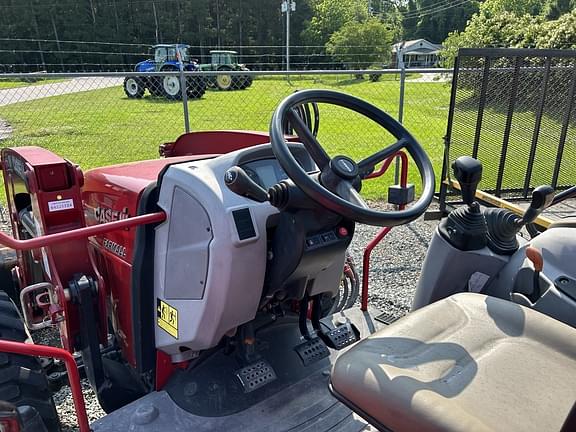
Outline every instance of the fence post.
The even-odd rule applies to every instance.
[[[188,107],[187,86],[186,79],[184,75],[184,70],[182,61],[180,64],[180,82],[182,98],[183,108],[184,120],[185,132],[188,133],[190,132],[189,116]]]
[[[405,86],[406,76],[406,72],[403,64],[400,74],[400,88],[399,101],[398,122],[403,123],[404,106]],[[395,170],[394,174],[395,184],[399,184],[400,168],[400,158],[396,156],[395,165]]]

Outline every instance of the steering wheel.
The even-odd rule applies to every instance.
[[[395,226],[407,223],[415,219],[425,212],[432,200],[435,188],[435,178],[432,165],[425,151],[417,141],[400,123],[378,108],[360,99],[343,93],[327,90],[305,90],[291,94],[279,104],[273,115],[270,126],[271,145],[276,158],[291,180],[310,198],[322,206],[346,218],[370,225],[383,226]],[[297,113],[297,107],[306,103],[326,103],[343,107],[363,115],[375,122],[395,137],[397,141],[357,163],[350,157],[340,155],[330,158],[322,146],[310,131]],[[406,149],[414,161],[422,180],[422,194],[415,204],[404,210],[392,211],[375,210],[370,208],[359,193],[363,175],[372,171],[376,164],[383,161],[401,149]],[[286,119],[290,122],[297,135],[320,170],[320,175],[309,175],[300,165],[290,151],[283,132]]]

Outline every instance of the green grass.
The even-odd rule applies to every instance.
[[[33,82],[29,82],[17,79],[8,79],[0,78],[0,90],[3,89],[22,87],[39,85],[48,84],[65,81],[65,79],[39,79]]]
[[[0,107],[0,118],[7,119],[14,129],[14,135],[2,145],[7,146],[35,145],[44,147],[79,164],[85,170],[93,167],[158,157],[158,144],[175,140],[183,131],[182,103],[147,97],[136,101],[125,97],[121,86],[93,91],[57,96]],[[396,117],[398,112],[398,82],[392,78],[373,83],[368,80],[357,80],[349,76],[326,76],[318,78],[301,77],[291,80],[291,85],[282,79],[258,79],[248,90],[228,92],[208,91],[201,100],[192,100],[189,104],[191,130],[238,129],[267,131],[273,110],[282,99],[296,90],[308,88],[325,88],[346,92],[367,100]],[[443,149],[442,139],[446,130],[449,95],[449,86],[444,83],[415,83],[406,84],[404,123],[426,149],[439,173]],[[395,141],[369,120],[337,107],[321,106],[319,141],[325,146],[331,155],[346,154],[358,160]],[[391,177],[367,182],[362,194],[371,199],[384,197]],[[419,183],[419,179],[412,167],[411,182]]]
[[[522,189],[528,168],[528,161],[536,120],[535,111],[516,110],[512,118],[510,135],[502,177],[502,189]],[[482,187],[487,190],[494,190],[496,186],[506,124],[506,111],[489,105],[483,113],[483,127],[480,134],[480,143],[478,157],[484,164]],[[542,118],[538,143],[534,157],[534,164],[531,175],[530,187],[551,183],[561,134],[562,120],[545,113]],[[478,112],[474,109],[466,110],[464,106],[457,110],[451,143],[450,159],[452,160],[461,155],[471,155]],[[576,132],[576,127],[569,126],[558,178],[558,185],[574,185],[574,167],[567,164],[576,159],[576,146],[572,145]]]

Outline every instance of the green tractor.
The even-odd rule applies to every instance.
[[[201,64],[200,71],[250,71],[244,64],[238,64],[237,51],[215,50],[210,50],[211,59],[211,63]],[[252,76],[248,75],[232,75],[221,74],[207,77],[207,86],[221,90],[242,90],[248,88],[252,83]]]

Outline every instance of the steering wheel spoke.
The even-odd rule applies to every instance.
[[[330,158],[321,145],[295,110],[295,108],[292,108],[288,111],[287,116],[294,130],[319,168],[321,171],[329,164]]]
[[[385,160],[406,146],[408,142],[405,138],[401,138],[393,144],[369,156],[358,163],[358,168],[361,173],[371,170],[379,163]]]
[[[345,200],[365,209],[369,209],[369,207],[358,191],[356,189],[351,182],[347,181],[342,181],[337,185],[335,193],[339,196]]]

